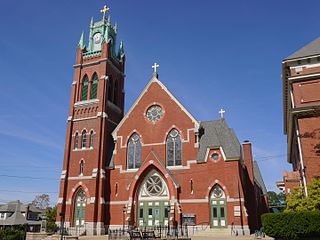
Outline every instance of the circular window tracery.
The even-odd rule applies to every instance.
[[[215,161],[219,160],[219,154],[218,153],[214,153],[211,155],[211,159]]]
[[[216,198],[221,198],[223,194],[223,190],[218,186],[216,186],[213,190],[213,196]]]
[[[149,107],[146,113],[146,115],[147,119],[153,123],[155,123],[160,120],[163,115],[163,113],[164,113],[162,108],[158,105],[154,105],[150,107]]]
[[[161,194],[163,189],[163,185],[162,181],[160,177],[156,175],[153,175],[148,178],[146,182],[146,189],[149,194],[153,196],[157,196]]]

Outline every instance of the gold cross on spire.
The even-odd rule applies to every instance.
[[[102,13],[103,13],[103,20],[105,20],[106,14],[109,9],[109,6],[108,8],[105,4],[102,10],[99,11]]]

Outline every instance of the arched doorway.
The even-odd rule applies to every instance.
[[[137,221],[139,226],[151,226],[168,225],[169,221],[170,203],[169,199],[170,199],[169,191],[166,183],[158,172],[152,170],[145,178],[141,185],[139,189],[138,196],[138,208]]]
[[[86,199],[85,193],[81,188],[76,195],[75,198],[75,204],[74,219],[74,223],[76,227],[83,227],[85,224],[85,217]]]
[[[210,199],[210,215],[211,221],[210,226],[213,228],[226,228],[228,224],[227,223],[227,214],[226,209],[227,211],[226,204],[226,197],[225,193],[222,188],[218,185],[215,185],[212,190],[211,192]]]

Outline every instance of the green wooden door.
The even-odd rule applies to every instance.
[[[164,226],[168,224],[169,214],[169,202],[165,201],[141,201],[140,203],[139,201],[138,216],[138,225],[141,226],[157,226],[161,225]]]

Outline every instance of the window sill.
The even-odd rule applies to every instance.
[[[93,150],[93,148],[82,148],[78,149],[73,149],[72,151],[76,152],[80,151],[84,151]]]
[[[185,167],[181,165],[177,165],[179,166],[167,166],[168,169],[174,169],[172,170],[177,169],[182,169]]]
[[[132,169],[128,169],[125,171],[130,172],[136,172],[140,169],[138,168],[134,168]]]

